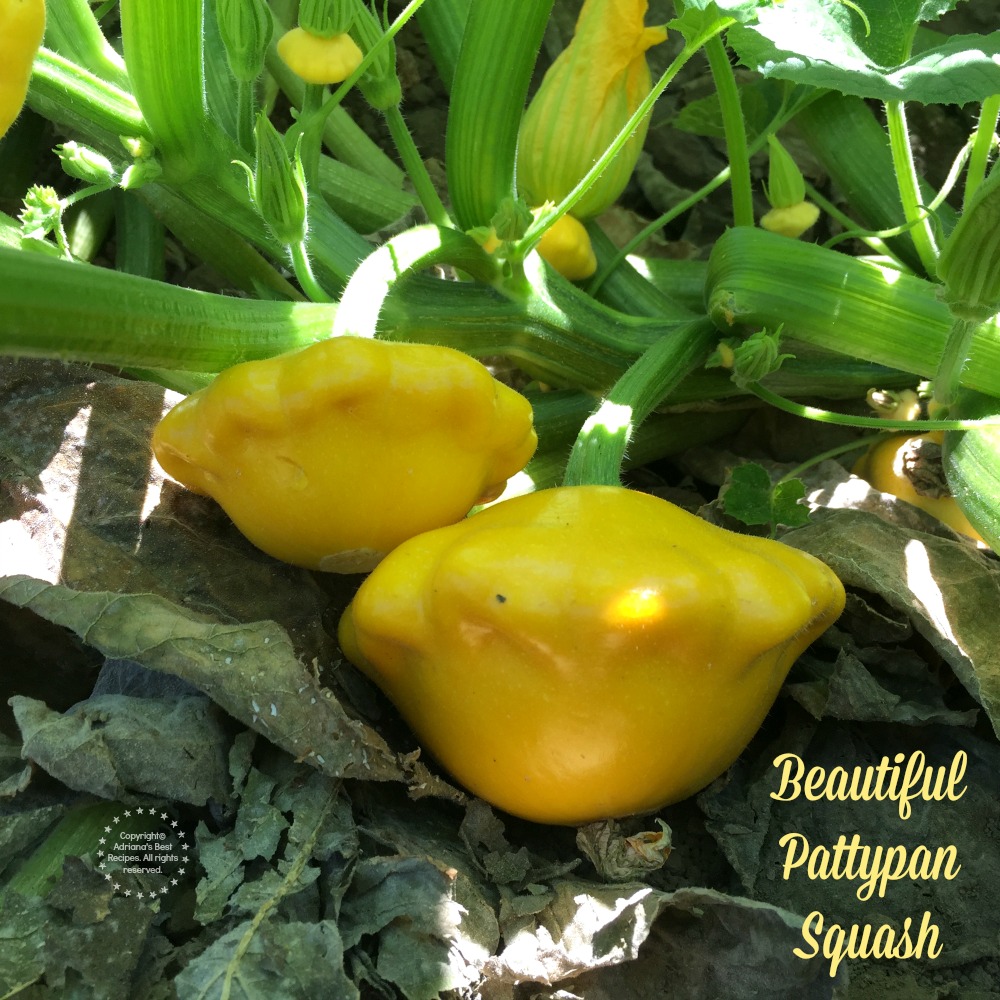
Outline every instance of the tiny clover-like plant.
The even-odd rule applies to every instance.
[[[773,483],[765,468],[754,462],[746,462],[732,469],[729,480],[720,493],[720,499],[726,513],[748,525],[769,525],[771,537],[775,535],[778,525],[797,527],[809,522],[809,509],[801,503],[805,496],[805,485],[799,478],[783,479]]]

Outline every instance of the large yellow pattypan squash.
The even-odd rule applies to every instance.
[[[46,13],[44,0],[0,0],[0,138],[6,133],[21,111],[27,93],[34,60],[44,34]]]
[[[391,549],[414,534],[461,520],[476,503],[498,497],[509,477],[523,468],[537,445],[530,404],[523,396],[494,379],[480,362],[460,352],[444,347],[345,337],[324,341],[288,355],[238,365],[223,372],[210,385],[179,402],[153,431],[153,452],[164,470],[191,490],[214,497],[253,544],[277,558],[309,568],[340,572],[369,570]]]
[[[421,535],[399,546],[362,584],[340,625],[340,643],[347,657],[386,691],[426,748],[469,790],[512,814],[545,823],[575,824],[653,810],[697,792],[727,768],[755,734],[796,657],[840,615],[845,599],[842,584],[828,567],[808,554],[774,541],[728,533],[660,499],[618,487],[581,486],[550,489],[505,501],[452,526]]]

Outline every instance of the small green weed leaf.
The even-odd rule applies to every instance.
[[[913,26],[919,19],[938,16],[951,6],[944,1],[923,3],[918,0],[867,0],[861,5],[872,27],[867,36],[862,18],[844,4],[827,0],[787,0],[783,4],[761,9],[757,24],[734,26],[727,38],[744,64],[767,77],[790,80],[865,98],[884,100],[908,100],[923,103],[959,104],[978,102],[1000,90],[1000,34],[953,36],[911,57],[909,49]]]
[[[729,481],[720,494],[726,513],[749,525],[775,525],[799,526],[807,524],[809,516],[808,508],[798,502],[805,497],[805,487],[801,480],[795,479],[781,482],[774,485],[765,469],[756,463],[748,462],[735,467],[732,471]]]
[[[805,496],[805,487],[803,482],[797,478],[780,482],[775,486],[772,496],[773,523],[794,527],[805,525],[809,520],[809,509],[800,502]]]

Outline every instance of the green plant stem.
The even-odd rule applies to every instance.
[[[324,304],[260,301],[210,294],[109,270],[0,247],[0,354],[108,364],[124,368],[160,368],[196,372],[216,372],[238,362],[269,357],[328,337],[336,308]]]
[[[86,141],[112,149],[120,156],[119,136],[148,138],[150,133],[132,94],[106,82],[70,60],[43,47],[36,56],[27,103],[37,113]]]
[[[153,136],[166,172],[176,183],[203,169],[211,169],[217,161],[216,134],[222,132],[209,117],[205,100],[205,82],[203,58],[203,9],[201,0],[174,0],[169,4],[151,3],[146,0],[119,0],[124,55],[136,101]]]
[[[873,434],[864,436],[854,441],[835,446],[811,457],[782,475],[775,485],[783,483],[799,477],[803,473],[824,461],[868,447],[875,441],[880,439],[883,435]]]
[[[709,63],[720,104],[731,175],[730,184],[733,207],[734,226],[754,226],[754,217],[749,158],[745,127],[738,90],[727,50],[721,38],[717,36],[705,42],[705,52]]]
[[[672,222],[729,180],[731,169],[727,166],[710,181],[681,201],[643,228],[622,247],[614,257],[601,267],[587,286],[588,293],[595,296],[601,287],[622,261],[648,238]]]
[[[828,248],[848,239],[857,238],[876,253],[892,260],[902,270],[912,273],[905,263],[884,241],[885,235],[896,235],[906,231],[911,227],[906,225],[890,230],[874,232],[859,227],[857,223],[837,206],[824,197],[810,182],[805,181],[807,197],[823,211],[842,225],[845,230],[824,244]]]
[[[236,136],[239,147],[251,154],[254,149],[254,138],[253,133],[255,113],[256,113],[254,93],[255,81],[240,81],[236,82],[237,105],[236,112]]]
[[[291,244],[289,248],[295,273],[300,284],[307,295],[313,302],[326,303],[331,303],[333,300],[318,282],[313,272],[304,240],[296,244]]]
[[[437,0],[421,8],[418,19],[422,33],[426,41],[435,65],[446,87],[450,93],[454,78],[463,36],[472,0]]]
[[[293,154],[301,136],[300,150],[307,187],[311,190],[317,190],[319,173],[319,163],[322,145],[322,136],[323,120],[317,115],[324,101],[325,88],[316,84],[306,84],[303,90],[299,119],[299,127],[291,129],[286,139],[289,153]]]
[[[899,191],[907,223],[918,220],[910,232],[923,268],[928,275],[933,275],[936,269],[937,251],[929,217],[921,220],[922,204],[918,178],[910,144],[904,101],[895,100],[885,102],[885,106],[891,152]]]
[[[447,228],[454,225],[435,188],[398,105],[391,105],[382,112],[397,151],[430,222],[435,225]]]
[[[716,241],[712,251],[706,290],[707,310],[721,330],[775,328],[783,325],[784,336],[851,357],[861,358],[924,378],[934,377],[954,320],[948,307],[938,296],[940,285],[811,244],[806,244],[759,230],[743,227],[729,230]],[[1000,327],[996,319],[980,324],[961,379],[965,386],[1000,397]]]
[[[91,73],[112,85],[123,90],[129,89],[129,78],[123,59],[106,40],[87,0],[60,0],[60,3],[48,3],[45,37],[50,48],[87,69]]]
[[[934,400],[943,406],[951,406],[954,402],[960,386],[962,371],[966,363],[974,337],[979,327],[979,323],[963,318],[955,317],[945,345],[944,351],[934,378]]]
[[[1000,112],[1000,94],[989,97],[982,102],[979,120],[975,132],[966,178],[963,200],[963,209],[967,211],[973,196],[985,177],[987,165],[996,140],[995,134]]]
[[[776,394],[758,383],[748,383],[747,388],[761,400],[787,413],[818,422],[848,427],[887,430],[912,430],[915,434],[933,431],[963,430],[978,426],[1000,425],[1000,416],[975,421],[942,419],[938,420],[896,420],[874,416],[870,417],[842,414],[799,403]]]
[[[717,340],[717,333],[706,319],[698,319],[677,329],[655,341],[615,384],[593,414],[584,424],[573,446],[564,476],[564,485],[598,484],[619,485],[625,451],[636,430],[657,405],[694,368],[702,365]]]
[[[554,0],[503,0],[499,3],[478,1],[470,4],[452,84],[446,136],[446,168],[451,206],[460,229],[489,225],[502,200],[516,196],[515,176],[517,139],[527,95],[543,34]]]

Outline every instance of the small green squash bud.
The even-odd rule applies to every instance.
[[[298,244],[304,239],[306,231],[307,190],[302,165],[298,153],[290,159],[281,136],[264,113],[257,116],[254,132],[257,158],[253,179],[253,199],[262,218],[277,239],[286,244]]]
[[[273,33],[273,23],[270,9],[263,0],[216,0],[216,17],[229,64],[234,77],[239,81],[245,83],[255,80],[262,71],[266,52]]]
[[[665,28],[644,26],[643,20],[648,8],[647,0],[586,0],[580,13],[572,41],[549,68],[522,121],[518,142],[517,179],[519,190],[529,204],[558,203],[577,185],[612,141],[651,90],[651,77],[645,53],[650,47],[666,40]],[[618,154],[573,209],[574,216],[583,220],[600,214],[618,198],[628,182],[642,148],[649,125],[648,115]]]
[[[70,176],[92,185],[101,185],[112,186],[118,182],[118,173],[109,159],[96,151],[73,141],[69,141],[57,147],[55,151],[59,157],[65,172]]]
[[[353,24],[359,6],[355,0],[300,0],[298,16],[298,25],[310,34],[322,38],[330,38],[347,33]]]
[[[402,99],[401,85],[396,70],[395,44],[391,40],[380,48],[358,82],[358,86],[366,100],[375,110],[382,111],[399,105]],[[365,56],[380,42],[385,33],[377,18],[367,7],[361,5],[351,29],[351,34]]]
[[[816,223],[820,210],[813,204],[805,200],[805,182],[802,174],[792,157],[776,137],[772,134],[768,137],[769,155],[769,176],[765,192],[772,207],[760,220],[761,228],[791,238],[798,238]]]

